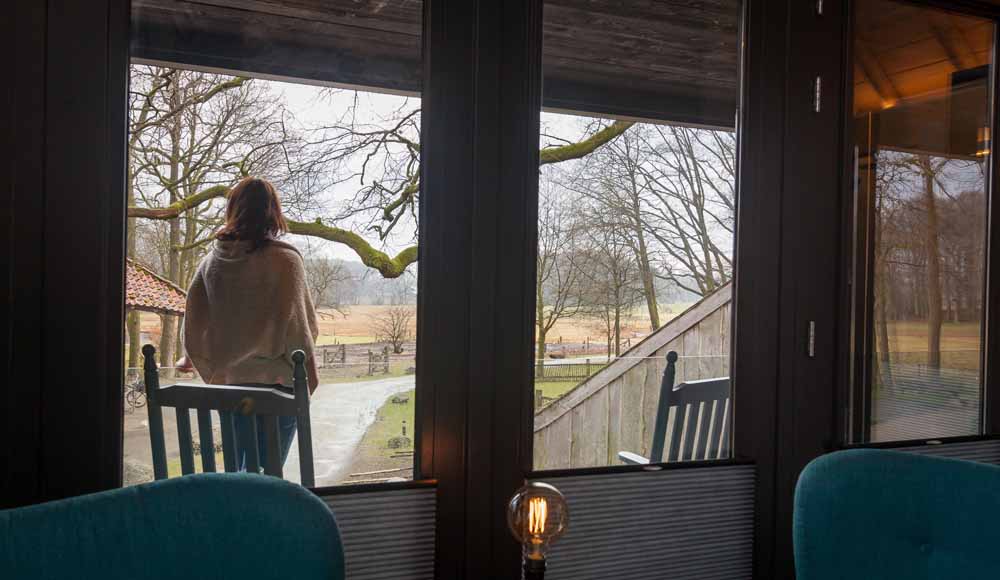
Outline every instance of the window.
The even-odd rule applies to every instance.
[[[315,8],[231,8],[224,2],[201,3],[143,2],[133,6],[129,125],[126,360],[124,473],[126,485],[151,480],[153,469],[140,346],[156,346],[162,387],[177,382],[200,383],[203,377],[174,368],[182,354],[185,294],[201,261],[214,251],[216,230],[224,223],[227,191],[247,175],[265,178],[275,185],[291,232],[284,239],[302,255],[308,287],[320,321],[315,353],[320,385],[311,399],[312,458],[317,486],[413,479],[416,333],[417,221],[420,186],[420,2],[350,8],[351,13]],[[175,409],[164,408],[168,476],[180,475],[183,470]],[[298,482],[302,460],[296,441],[291,443],[283,469],[285,478]],[[218,470],[222,471],[223,432],[220,415],[211,416]],[[200,471],[198,421],[191,409],[196,471]],[[237,329],[213,329],[223,334]]]
[[[737,194],[737,140],[734,126],[739,100],[740,2],[723,3],[711,9],[674,2],[620,7],[611,14],[583,4],[549,1],[544,6],[543,89],[540,154],[536,306],[534,465],[537,470],[617,465],[621,463],[702,460],[729,457],[732,417],[729,374],[732,278]]]
[[[994,26],[991,21],[887,0],[865,0],[855,5],[853,109],[855,166],[856,303],[855,376],[853,440],[874,442],[972,435],[981,433],[984,296],[984,283],[991,146],[991,74]]]

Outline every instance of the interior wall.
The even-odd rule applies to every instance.
[[[104,0],[70,4],[17,0],[3,6],[7,46],[5,61],[14,81],[6,86],[2,182],[8,231],[5,249],[9,285],[3,390],[5,443],[0,504],[17,505],[109,488],[119,484],[121,433],[120,409],[121,359],[121,320],[127,60],[125,53],[108,49],[128,38],[127,0]]]

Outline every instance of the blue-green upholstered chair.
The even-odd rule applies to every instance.
[[[939,580],[1000,578],[1000,466],[881,450],[849,450],[830,454],[814,460],[801,474],[795,497],[794,526],[795,562],[798,580]]]
[[[325,503],[304,488],[273,477],[241,474],[194,475],[0,512],[0,578],[34,580],[92,579],[97,580],[190,580],[209,579],[272,580],[282,578],[301,580],[342,580],[344,576],[343,551],[335,519]]]

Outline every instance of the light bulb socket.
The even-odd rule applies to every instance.
[[[523,560],[523,580],[544,580],[544,575],[546,568],[546,562],[545,558],[529,558],[525,557]]]

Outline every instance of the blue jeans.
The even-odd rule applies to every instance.
[[[250,422],[251,417],[232,413],[234,428],[236,460],[237,471],[246,471],[247,460],[247,450],[243,448],[242,443],[243,433],[252,430],[252,426]],[[297,427],[297,418],[293,416],[278,416],[278,424],[281,465],[285,464]],[[266,459],[268,451],[266,443],[262,417],[256,417],[257,443],[259,458],[259,465],[262,470],[266,463]],[[283,390],[288,390],[280,385],[244,384],[239,386],[260,387],[271,387]]]
[[[297,427],[297,419],[293,416],[280,416],[278,419],[281,465],[285,464]],[[236,461],[238,471],[246,471],[246,460],[247,450],[242,447],[242,433],[252,428],[250,423],[251,417],[237,414],[233,414],[235,439]],[[267,455],[270,451],[266,444],[262,417],[256,417],[257,441],[259,456],[259,464],[262,469],[265,464]]]

